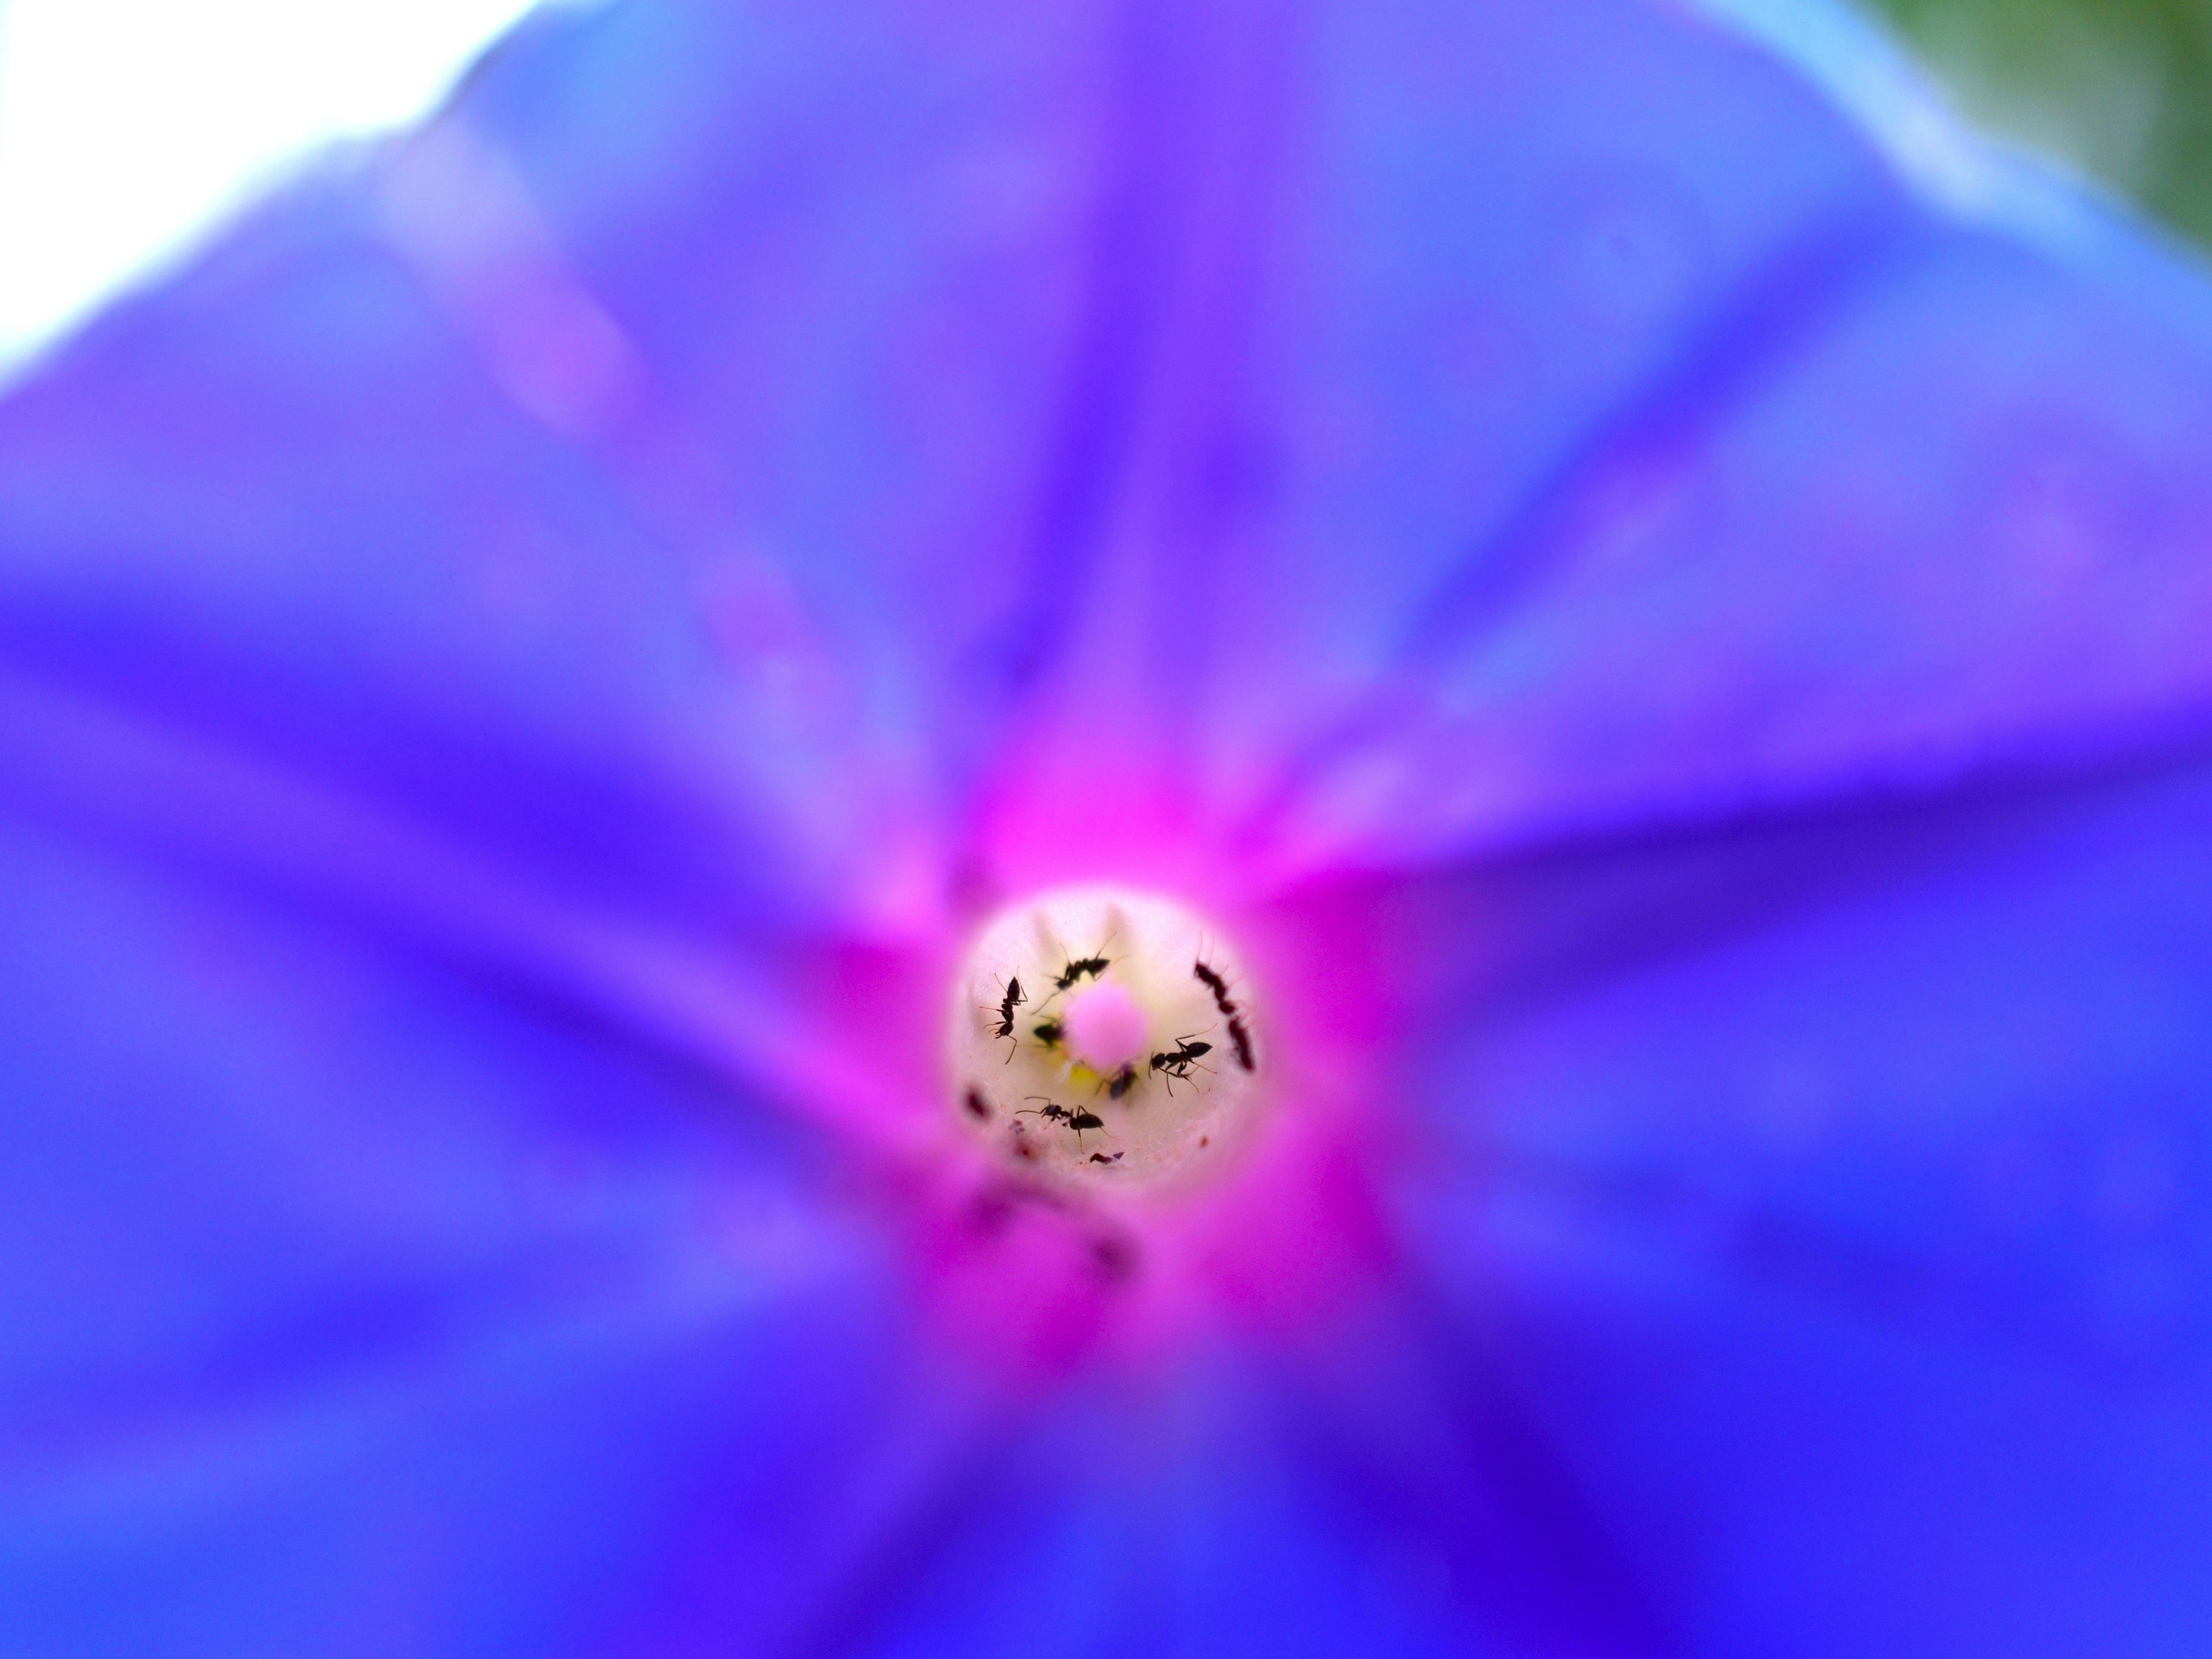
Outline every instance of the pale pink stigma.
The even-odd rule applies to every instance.
[[[1120,983],[1099,983],[1078,993],[1067,1004],[1065,1019],[1066,1038],[1073,1057],[1098,1072],[1108,1074],[1143,1056],[1148,1022],[1131,994]]]

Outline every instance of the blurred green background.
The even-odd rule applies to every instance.
[[[1864,0],[1933,66],[1963,109],[1982,125],[2053,154],[2112,185],[2206,246],[2212,246],[2212,0]]]

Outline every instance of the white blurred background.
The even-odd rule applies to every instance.
[[[0,0],[0,374],[111,294],[171,257],[225,209],[322,144],[403,123],[435,102],[483,47],[529,8],[532,0]]]

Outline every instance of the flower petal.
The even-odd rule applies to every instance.
[[[1528,1518],[1479,1486],[1423,1510],[1424,1480],[1445,1485],[1450,1428],[1415,1482],[1364,1481],[1346,1443],[1388,1425],[1318,1424],[1310,1398],[1267,1357],[1218,1345],[1161,1376],[1106,1378],[1041,1401],[901,1566],[848,1605],[834,1647],[890,1656],[1216,1654],[1436,1656],[1475,1652],[1628,1651],[1606,1610],[1558,1599],[1589,1589],[1547,1554],[1556,1538],[1498,1529]],[[1381,1398],[1370,1370],[1361,1383],[1370,1403]]]
[[[1234,500],[1184,515],[1184,544],[1226,517],[1224,574],[1193,592],[1237,609],[1209,682],[1224,775],[1254,790],[1255,828],[1298,867],[1416,859],[1730,813],[1835,793],[1928,789],[1989,768],[2057,767],[2126,750],[2199,719],[2212,695],[2202,641],[2212,513],[2212,284],[2093,205],[1994,159],[1905,100],[1901,71],[1854,105],[1887,121],[1869,131],[1742,43],[1625,8],[1483,9],[1416,30],[1399,8],[1347,9],[1317,71],[1320,156],[1360,159],[1341,199],[1323,172],[1286,191],[1300,233],[1269,276],[1284,322],[1255,323],[1249,395],[1210,434],[1263,456]],[[1915,145],[1941,155],[1909,178],[1892,171]],[[1571,70],[1547,57],[1572,34]]]
[[[0,1178],[6,1334],[0,1357],[0,1621],[23,1652],[647,1651],[781,1630],[794,1595],[868,1545],[960,1426],[958,1404],[928,1366],[882,1236],[830,1198],[818,1149],[679,1051],[659,1051],[491,965],[438,957],[225,881],[12,824],[0,831],[0,1066],[7,1078],[9,1154]],[[757,1570],[733,1584],[724,1552]]]
[[[1921,218],[1876,154],[1799,78],[1730,33],[1639,2],[1471,7],[1413,3],[1366,6],[1219,6],[1201,27],[1160,32],[1138,132],[1158,143],[1132,240],[1149,257],[1150,305],[1118,348],[1145,365],[1120,467],[1097,510],[1109,556],[1070,595],[1081,619],[1053,660],[1051,736],[1079,751],[1120,744],[1146,751],[1199,798],[1263,817],[1303,779],[1282,773],[1392,679],[1444,597],[1470,584],[1519,581],[1518,528],[1653,399],[1698,395],[1786,355],[1868,264]]]
[[[2063,769],[2159,742],[2200,722],[2212,694],[2202,641],[2212,571],[2212,286],[2193,294],[2191,314],[2164,314],[2118,269],[2070,268],[2013,239],[1962,229],[1921,237],[1755,384],[1650,416],[1585,471],[1532,543],[1540,572],[1510,605],[1438,628],[1413,690],[1398,689],[1395,730],[1339,763],[1346,823],[1377,846],[1427,854],[1741,813],[1835,794],[1926,792],[1990,771]]]
[[[1408,896],[1414,939],[1456,940],[1470,969],[1443,999],[1413,1108],[1429,1150],[1407,1191],[1408,1233],[1447,1303],[1553,1447],[1577,1492],[1700,1652],[2186,1651],[2212,1634],[2197,1543],[2212,1526],[2212,1463],[2200,1406],[2212,1383],[2211,996],[2201,944],[2212,923],[2212,776],[2199,750],[2101,780],[1534,860]]]
[[[939,896],[942,799],[1018,678],[1040,604],[1031,541],[1058,433],[1112,399],[1081,378],[1077,305],[1109,144],[1097,112],[1094,9],[875,40],[837,21],[666,3],[546,15],[497,52],[427,131],[328,171],[255,213],[178,276],[123,304],[0,406],[0,652],[18,669],[351,791],[560,894],[696,940],[765,921],[908,926]]]

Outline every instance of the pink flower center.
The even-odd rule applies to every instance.
[[[1068,1000],[1065,1016],[1066,1037],[1073,1058],[1101,1073],[1111,1073],[1143,1055],[1147,1020],[1129,992],[1118,983],[1093,984]]]

